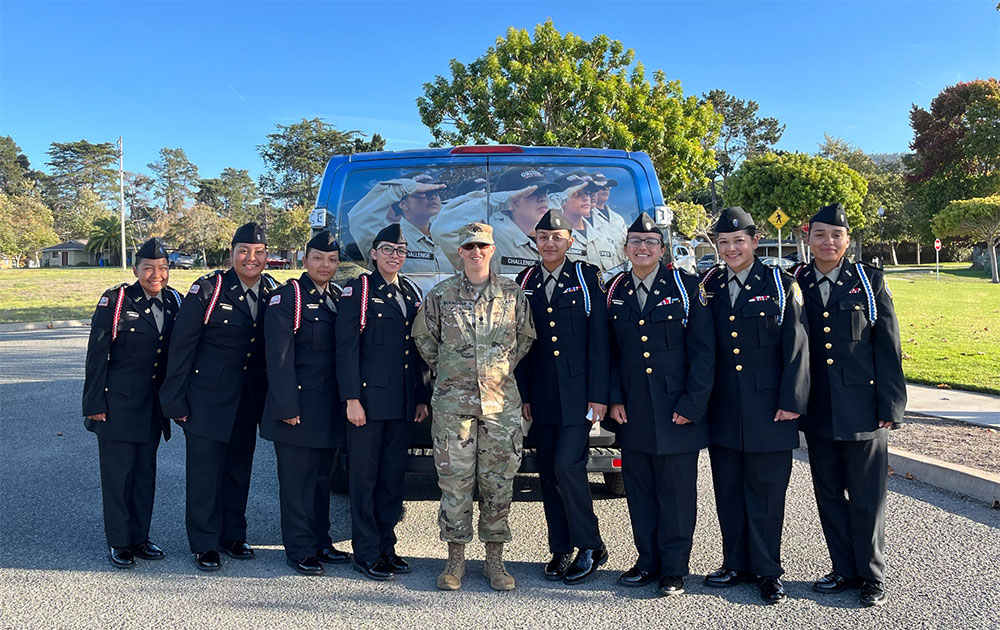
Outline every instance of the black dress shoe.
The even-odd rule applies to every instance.
[[[786,600],[786,593],[783,585],[780,579],[776,577],[761,577],[758,583],[761,599],[768,604],[776,604]]]
[[[221,558],[218,552],[219,551],[211,550],[210,551],[200,552],[195,554],[196,565],[198,569],[206,572],[215,571],[222,569]]]
[[[568,570],[567,570],[563,580],[565,584],[578,584],[584,582],[594,574],[598,568],[607,562],[609,556],[606,548],[603,544],[598,549],[580,549]]]
[[[657,589],[660,594],[667,596],[678,595],[684,593],[683,578],[682,576],[669,576],[665,575],[660,578]]]
[[[359,562],[356,558],[353,564],[354,569],[372,580],[381,581],[391,580],[395,578],[395,574],[391,572],[388,566],[383,563],[381,559],[368,562]]]
[[[640,569],[634,566],[627,571],[619,576],[618,580],[621,584],[632,587],[636,587],[643,586],[650,583],[657,578],[653,572]]]
[[[322,565],[317,557],[309,557],[296,561],[288,560],[290,566],[296,570],[299,574],[314,576],[323,574],[324,570]]]
[[[571,553],[553,553],[549,562],[544,565],[543,574],[545,579],[554,581],[562,579],[573,562],[573,558]]]
[[[878,606],[884,604],[887,599],[887,594],[884,588],[884,584],[880,582],[865,580],[860,588],[860,600],[863,605],[868,606]]]
[[[411,572],[411,566],[401,557],[394,552],[389,554],[383,554],[381,560],[384,567],[388,569],[391,573],[398,574],[406,574]]]
[[[135,556],[145,560],[158,560],[165,557],[165,552],[155,544],[148,540],[145,542],[130,546],[129,548]]]
[[[254,549],[245,541],[240,540],[238,541],[226,541],[221,544],[220,549],[234,559],[244,560],[249,559],[253,559],[255,555]]]
[[[756,576],[750,572],[742,570],[734,570],[723,567],[705,576],[704,585],[715,587],[730,587],[742,583],[749,583],[755,580]]]
[[[812,587],[814,591],[827,594],[832,594],[839,593],[845,590],[859,588],[861,584],[857,578],[848,578],[835,572],[831,572],[819,580],[813,583]]]
[[[133,568],[135,564],[133,552],[127,547],[109,547],[109,559],[112,566],[121,569],[129,569]]]
[[[347,552],[338,550],[331,545],[317,551],[316,557],[321,563],[338,564],[343,564],[349,562],[351,559],[351,555]]]

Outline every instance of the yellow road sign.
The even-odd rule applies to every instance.
[[[786,214],[779,208],[775,210],[773,214],[769,216],[768,221],[778,229],[781,229],[791,218]]]

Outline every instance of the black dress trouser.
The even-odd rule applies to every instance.
[[[98,437],[98,444],[105,530],[108,546],[118,547],[139,544],[148,540],[155,493],[156,458],[159,442],[138,443],[118,441]]]
[[[332,544],[330,533],[330,475],[336,449],[301,447],[275,442],[279,488],[280,519],[283,544],[288,558],[296,562],[315,555],[317,551]]]
[[[383,555],[395,553],[396,536],[394,530],[402,514],[407,452],[411,435],[411,423],[401,420],[369,420],[361,428],[349,423],[346,430],[348,451],[349,486],[352,523],[352,544],[355,561],[361,563],[373,562]]]
[[[572,553],[574,548],[597,549],[602,545],[597,518],[594,513],[587,470],[590,425],[553,425],[540,423],[536,420],[530,428],[536,442],[536,458],[548,534],[550,553]]]

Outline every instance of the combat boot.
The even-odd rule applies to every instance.
[[[508,591],[515,588],[515,580],[507,571],[502,559],[503,543],[497,542],[486,542],[486,560],[484,568],[484,574],[490,581],[491,588],[500,591]]]
[[[448,558],[444,569],[437,579],[437,587],[442,590],[458,590],[461,586],[461,581],[465,573],[465,544],[460,543],[448,542]]]

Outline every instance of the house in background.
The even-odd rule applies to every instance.
[[[98,253],[83,251],[89,239],[80,238],[41,249],[41,266],[46,267],[68,267],[85,265],[98,266]]]

